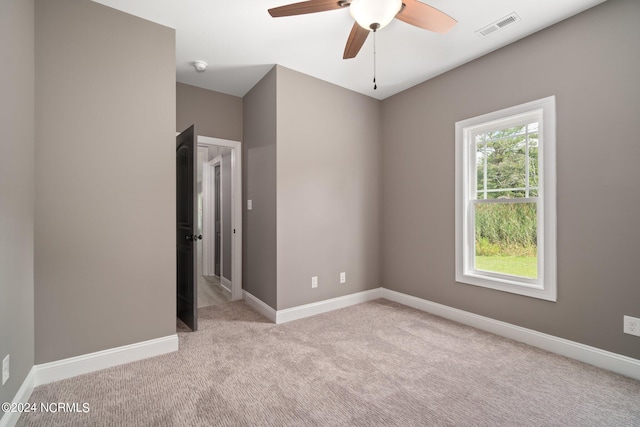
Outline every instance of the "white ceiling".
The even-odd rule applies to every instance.
[[[373,38],[371,34],[355,59],[343,60],[342,55],[353,20],[347,8],[319,13],[272,19],[266,9],[295,2],[286,0],[95,0],[100,3],[142,18],[176,29],[176,78],[179,82],[242,97],[276,64],[295,70],[378,99],[383,99],[540,30],[598,4],[605,0],[429,0],[425,2],[443,11],[459,22],[446,36],[417,28],[396,19],[377,33],[377,71],[378,89],[373,91]],[[475,32],[513,12],[522,19],[482,39]],[[203,60],[210,65],[205,73],[196,73],[192,65],[194,60]]]

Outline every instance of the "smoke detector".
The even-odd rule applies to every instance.
[[[203,61],[198,60],[193,62],[193,65],[197,73],[203,73],[206,69],[208,65],[207,63]]]

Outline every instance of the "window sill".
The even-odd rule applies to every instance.
[[[505,277],[491,277],[479,274],[466,273],[456,275],[456,282],[471,285],[478,286],[501,291],[530,297],[549,301],[556,302],[557,298],[555,287],[547,284],[547,286],[530,283],[523,282],[515,280],[510,280]]]

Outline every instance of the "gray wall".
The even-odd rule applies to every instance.
[[[640,358],[640,339],[622,333],[623,314],[640,316],[640,288],[637,277],[640,199],[639,187],[640,131],[640,58],[638,54],[640,3],[635,0],[611,0],[570,19],[388,99],[383,102],[382,172],[383,176],[383,243],[382,248],[383,286],[394,290],[635,358]],[[558,301],[554,303],[458,283],[454,279],[454,123],[460,120],[551,95],[557,96],[558,246]]]
[[[279,310],[379,287],[380,207],[380,102],[365,96],[291,70],[277,66],[277,309]],[[319,287],[311,289],[311,276],[319,276]],[[347,283],[339,284],[339,274],[343,270],[347,275]]]
[[[243,127],[242,114],[242,98],[216,92],[181,83],[176,83],[176,119],[177,131],[181,131],[194,124],[198,135],[238,141],[242,141],[242,131]]]
[[[276,245],[276,119],[276,67],[247,93],[243,99],[244,136],[243,145],[243,288],[273,308],[277,308]],[[245,204],[248,199],[253,201],[253,210],[248,211]]]
[[[275,309],[279,310],[379,287],[380,207],[380,127],[381,105],[378,101],[277,65],[267,76],[246,95],[244,101],[245,199],[253,200],[253,211],[245,211],[243,282],[245,289]],[[319,288],[311,289],[311,276],[319,276]],[[339,274],[342,270],[347,273],[347,283],[339,284]],[[345,111],[358,112],[350,116],[345,116]]]
[[[34,363],[34,310],[33,306],[34,272],[33,268],[34,250],[34,103],[34,0],[3,0],[0,4],[0,92],[0,127],[2,134],[0,145],[0,361],[9,353],[11,370],[8,382],[0,388],[0,402],[11,402]]]
[[[36,0],[36,161],[35,258],[35,362],[42,363],[175,334],[175,31],[86,0]],[[152,73],[140,63],[153,65]]]

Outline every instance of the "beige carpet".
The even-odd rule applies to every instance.
[[[196,333],[179,332],[180,352],[125,365],[39,387],[33,393],[31,402],[86,402],[91,406],[88,413],[24,414],[17,425],[24,426],[431,426],[640,426],[640,382],[383,300],[379,300],[281,325],[270,324],[241,301],[200,310],[200,331]]]

